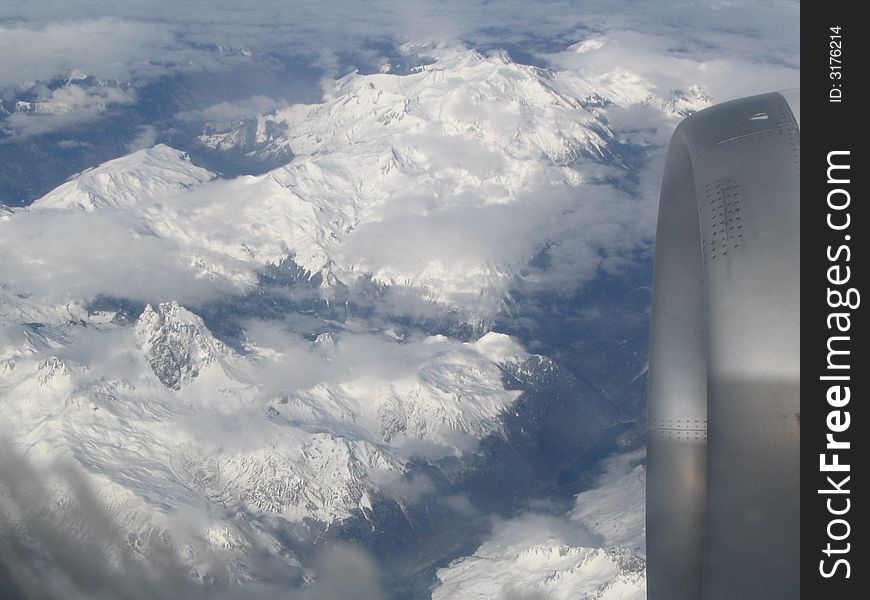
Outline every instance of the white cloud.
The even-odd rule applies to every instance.
[[[652,33],[628,29],[613,29],[547,58],[559,68],[582,72],[585,76],[622,89],[626,99],[641,100],[647,89],[665,97],[673,90],[699,86],[717,102],[748,95],[799,87],[799,56],[781,57],[777,48],[770,49],[751,32],[726,33],[705,31],[692,35],[684,35],[686,39],[675,38],[669,31]]]
[[[256,95],[237,101],[223,101],[212,105],[200,110],[177,113],[176,117],[183,120],[201,120],[221,123],[259,115],[286,106],[287,102],[264,95]]]
[[[17,102],[13,113],[2,123],[2,129],[12,139],[42,134],[95,120],[104,114],[113,106],[130,105],[136,103],[136,94],[134,90],[111,85],[84,85],[70,83],[61,87],[49,90],[44,88],[33,100]]]
[[[33,461],[5,439],[0,437],[0,589],[5,596],[23,600],[83,600],[96,597],[112,600],[214,599],[219,600],[330,600],[336,598],[379,600],[384,597],[378,567],[368,555],[353,546],[333,545],[315,552],[302,588],[301,565],[287,553],[278,553],[251,524],[224,516],[205,533],[225,538],[225,545],[205,552],[202,539],[189,535],[193,523],[207,523],[212,516],[205,514],[192,515],[183,510],[166,517],[163,531],[155,529],[143,536],[129,533],[120,519],[97,493],[92,484],[94,477],[71,460]],[[244,564],[245,577],[240,581],[232,570]],[[199,560],[195,567],[189,562],[194,556]]]
[[[8,58],[0,68],[0,91],[66,76],[77,70],[101,80],[129,82],[138,85],[164,75],[203,72],[219,73],[241,66],[249,69],[279,56],[303,60],[335,77],[354,64],[375,67],[383,63],[390,44],[406,42],[466,42],[474,46],[515,48],[563,67],[600,71],[618,64],[665,89],[705,81],[717,99],[784,86],[795,87],[799,62],[799,3],[788,0],[769,2],[712,0],[687,4],[668,0],[648,3],[556,0],[541,2],[467,2],[463,0],[440,2],[377,0],[366,2],[313,2],[269,0],[246,6],[233,2],[116,2],[110,7],[80,0],[71,2],[9,3],[0,9],[0,18],[11,24],[0,29],[0,54]],[[562,51],[567,45],[594,39],[603,46],[581,55]],[[235,111],[218,100],[212,111]],[[252,98],[270,93],[266,90],[249,89]]]
[[[132,141],[127,144],[126,148],[131,153],[141,149],[149,148],[155,145],[157,138],[157,131],[152,125],[145,125],[140,127],[136,136]]]
[[[15,218],[0,223],[0,280],[6,288],[30,295],[41,304],[61,303],[74,299],[88,300],[103,295],[152,302],[175,299],[184,303],[196,304],[241,290],[224,279],[210,279],[191,264],[191,256],[178,244],[157,237],[118,211],[109,210],[101,213],[84,214],[72,211],[47,210],[18,213]],[[238,265],[240,276],[253,279],[253,273],[243,265]]]
[[[146,22],[107,18],[66,18],[49,13],[39,22],[25,20],[11,21],[15,25],[0,27],[0,54],[6,58],[0,65],[0,92],[42,81],[67,78],[74,73],[81,72],[101,80],[112,81],[126,81],[155,76],[171,72],[171,65],[165,61],[182,48],[175,44],[175,35],[156,22]]]

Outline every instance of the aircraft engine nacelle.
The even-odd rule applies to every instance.
[[[670,143],[662,189],[656,241],[649,368],[647,504],[648,599],[653,600],[793,600],[799,597],[800,281],[800,136],[799,93],[772,93],[724,103],[689,116],[677,128]]]

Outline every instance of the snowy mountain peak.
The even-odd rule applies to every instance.
[[[62,208],[89,211],[115,206],[132,206],[146,198],[155,198],[179,192],[190,187],[213,179],[215,175],[209,171],[192,164],[187,154],[163,144],[159,144],[153,147],[137,151],[129,155],[109,161],[79,174],[33,203],[32,208]]]
[[[607,150],[608,140],[612,135],[604,122],[584,108],[584,97],[600,92],[580,77],[565,82],[546,70],[513,62],[505,52],[488,56],[466,48],[442,48],[433,50],[437,60],[414,68],[410,74],[381,73],[367,74],[351,73],[337,80],[322,104],[292,106],[258,118],[255,141],[235,126],[223,132],[212,132],[200,138],[205,146],[225,150],[244,138],[262,154],[269,156],[321,154],[358,144],[368,146],[374,142],[404,154],[416,146],[412,143],[396,143],[384,136],[402,135],[474,140],[491,152],[505,153],[510,157],[527,160],[542,157],[559,164],[566,164],[582,156],[600,156]],[[428,151],[421,146],[419,158],[427,158]]]
[[[218,362],[231,354],[231,350],[213,336],[200,318],[175,302],[160,303],[157,308],[147,305],[134,327],[134,334],[154,373],[166,387],[177,390],[188,384],[209,366]]]
[[[180,281],[193,274],[198,284],[244,291],[258,285],[258,275],[273,265],[289,264],[308,280],[321,282],[321,295],[331,300],[376,286],[397,291],[391,310],[417,314],[450,309],[462,323],[485,324],[503,307],[509,290],[529,286],[569,288],[595,275],[603,261],[624,255],[650,233],[648,221],[637,217],[652,205],[639,195],[617,189],[607,196],[586,183],[632,187],[624,134],[612,131],[604,106],[622,101],[617,89],[572,72],[558,72],[515,63],[505,53],[489,55],[456,48],[422,48],[428,62],[403,73],[350,74],[338,80],[321,103],[292,105],[218,130],[211,126],[199,141],[213,152],[243,152],[256,163],[282,166],[258,175],[213,180],[213,174],[191,164],[184,153],[160,144],[86,171],[36,202],[34,208],[71,207],[87,211],[109,206],[120,207],[103,216],[118,217],[118,235],[144,246],[165,248],[170,264],[188,264]],[[185,299],[182,291],[166,296]]]
[[[67,386],[71,378],[68,367],[63,360],[55,356],[51,356],[43,361],[39,367],[37,380],[40,387],[49,386],[55,387],[59,385],[62,387]]]
[[[705,108],[711,104],[712,99],[704,90],[701,86],[694,85],[689,87],[684,90],[680,89],[673,91],[669,97],[663,103],[663,108],[673,114],[685,117]]]
[[[532,224],[550,208],[589,224],[577,207],[598,202],[595,193],[581,196],[572,190],[585,182],[618,179],[626,170],[620,143],[596,100],[617,93],[574,73],[558,73],[512,62],[507,54],[485,55],[466,48],[431,49],[431,61],[404,73],[350,74],[337,80],[321,103],[285,107],[241,124],[212,125],[198,140],[213,152],[244,152],[250,158],[266,164],[292,157],[284,166],[245,181],[236,180],[226,203],[233,211],[220,236],[209,235],[208,240],[227,240],[226,251],[242,261],[252,256],[276,264],[290,255],[302,271],[350,286],[362,276],[380,285],[413,290],[427,302],[453,306],[464,305],[474,317],[498,310],[507,289],[543,248],[567,252],[551,238],[563,235],[550,221]],[[160,220],[159,228],[185,239],[207,239],[181,208]],[[633,213],[609,203],[589,210],[606,216],[608,223],[626,221]],[[218,211],[214,184],[201,196],[209,201],[196,216]],[[195,193],[184,199],[185,208],[198,201]],[[601,245],[617,245],[609,235]]]
[[[432,600],[468,600],[482,598],[546,598],[554,600],[581,598],[604,600],[643,600],[646,596],[646,567],[644,551],[644,502],[645,468],[642,464],[644,454],[636,451],[611,457],[602,464],[604,471],[598,486],[575,496],[575,509],[565,517],[530,513],[496,524],[489,539],[468,556],[456,560],[437,572],[438,584],[433,591]]]

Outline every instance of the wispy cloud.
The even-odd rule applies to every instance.
[[[351,547],[333,546],[319,553],[310,566],[309,583],[302,588],[301,570],[288,565],[286,558],[258,542],[243,522],[232,525],[245,546],[233,557],[214,557],[210,567],[202,561],[198,574],[182,556],[195,541],[174,538],[174,533],[154,531],[145,539],[134,540],[91,488],[88,475],[71,460],[44,461],[37,466],[5,439],[0,439],[0,598],[20,600],[170,600],[175,598],[233,600],[250,599],[323,600],[341,598],[360,600],[381,600],[384,596],[377,567],[363,551]],[[226,559],[245,564],[251,581],[241,582],[228,576]]]
[[[469,2],[450,0],[443,2],[376,0],[365,2],[282,2],[275,0],[248,5],[197,0],[180,4],[163,0],[145,4],[121,1],[110,6],[88,2],[9,4],[0,9],[0,22],[5,21],[0,38],[0,55],[13,58],[0,67],[0,93],[7,95],[24,86],[65,77],[77,70],[103,81],[141,84],[163,76],[190,73],[224,73],[242,66],[250,71],[279,57],[300,59],[328,76],[339,76],[354,66],[372,69],[389,59],[395,46],[407,41],[452,43],[463,42],[474,46],[507,48],[565,67],[597,70],[602,64],[620,64],[664,86],[681,87],[699,78],[709,81],[717,96],[788,82],[797,83],[799,3],[786,0],[771,3],[706,1],[689,4],[665,0],[651,3],[557,0],[542,2]],[[605,52],[578,60],[560,54],[567,46],[594,37],[602,37],[608,45]],[[250,95],[269,94],[267,89],[251,89]]]
[[[72,299],[92,299],[99,295],[122,297],[149,302],[177,299],[183,303],[197,304],[229,294],[240,292],[240,288],[224,280],[217,281],[197,274],[198,270],[191,262],[191,256],[177,244],[155,236],[138,222],[129,220],[122,212],[109,210],[103,213],[86,215],[72,211],[50,211],[19,213],[14,220],[0,222],[2,241],[0,272],[4,287],[32,295],[41,304],[62,303]],[[252,282],[255,276],[250,268],[240,264],[242,277],[246,274]]]
[[[48,89],[43,86],[27,101],[16,101],[15,110],[2,124],[2,130],[13,140],[55,131],[97,120],[113,107],[136,104],[136,94],[134,90],[111,85],[84,85],[70,82],[58,88]]]

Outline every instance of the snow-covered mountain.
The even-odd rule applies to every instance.
[[[222,357],[230,354],[230,350],[221,342],[213,337],[200,318],[176,303],[159,304],[156,310],[151,305],[147,305],[132,330],[153,371],[164,385],[176,390],[189,383],[204,370],[219,363]]]
[[[99,478],[132,490],[146,504],[166,502],[162,492],[182,497],[194,493],[227,508],[244,507],[297,520],[311,517],[326,522],[347,517],[367,506],[369,497],[403,476],[406,463],[415,456],[458,455],[473,447],[474,441],[498,430],[498,416],[519,394],[502,387],[500,364],[524,359],[524,351],[505,335],[490,333],[473,343],[463,343],[440,336],[403,341],[377,336],[324,334],[311,343],[299,338],[278,348],[259,344],[243,357],[212,336],[198,316],[172,302],[154,308],[148,305],[132,327],[107,321],[109,316],[97,315],[85,325],[55,329],[51,333],[26,327],[8,331],[0,352],[0,392],[8,409],[7,418],[22,434],[26,445],[66,447]],[[118,461],[130,451],[153,466],[145,471],[126,471]],[[318,373],[320,377],[286,376],[300,369]],[[233,441],[233,431],[245,431],[242,439]]]
[[[27,208],[0,212],[0,389],[5,425],[17,450],[34,460],[71,459],[137,549],[155,532],[175,541],[195,576],[204,578],[211,551],[237,557],[236,579],[250,578],[245,529],[269,548],[280,548],[275,522],[328,530],[352,521],[369,523],[370,535],[384,534],[377,510],[394,511],[413,528],[410,506],[435,488],[423,468],[443,486],[461,480],[482,443],[506,437],[502,426],[523,393],[507,385],[505,373],[553,363],[530,354],[516,337],[489,330],[496,317],[509,314],[512,293],[560,294],[628,262],[652,231],[654,202],[634,189],[638,157],[660,142],[655,132],[614,127],[612,113],[651,110],[667,123],[701,96],[661,98],[617,82],[516,64],[505,54],[484,55],[465,48],[428,48],[429,58],[409,73],[350,74],[335,82],[322,103],[286,107],[246,123],[213,124],[200,136],[202,147],[215,153],[244,150],[252,161],[288,161],[262,174],[225,178],[194,164],[186,153],[160,144],[81,172]],[[494,590],[513,569],[525,569],[535,587],[547,571],[561,574],[548,585],[578,585],[605,598],[634,598],[642,577],[630,526],[620,535],[590,524],[594,517],[613,524],[605,506],[621,506],[636,490],[623,487],[592,513],[571,517],[606,540],[596,546],[556,536],[534,542],[485,543],[477,553],[440,572],[439,599],[466,589]],[[293,552],[283,549],[282,560],[297,565]],[[501,565],[486,580],[484,563]],[[465,331],[463,339],[442,334]]]
[[[147,198],[158,198],[178,192],[211,180],[215,174],[192,164],[185,153],[165,145],[160,144],[151,148],[141,150],[90,169],[78,175],[34,202],[31,208],[67,208],[89,211],[101,208],[134,205]]]
[[[597,488],[577,495],[574,508],[567,518],[530,514],[496,524],[490,538],[469,556],[458,559],[437,573],[438,582],[432,594],[433,600],[477,600],[487,598],[546,598],[554,600],[592,599],[603,600],[643,600],[646,596],[645,575],[644,511],[645,469],[636,463],[643,457],[635,453],[613,457]]]
[[[371,282],[465,313],[469,319],[487,320],[498,310],[511,287],[544,283],[569,289],[632,252],[638,240],[651,235],[652,202],[612,188],[604,195],[596,187],[632,175],[624,154],[627,141],[610,126],[605,108],[624,97],[625,91],[572,73],[556,72],[514,63],[504,54],[485,56],[471,50],[429,49],[436,57],[410,74],[351,74],[337,81],[322,104],[293,106],[257,118],[254,157],[293,156],[288,164],[261,175],[214,181],[212,173],[191,164],[185,154],[161,145],[115,160],[80,174],[34,203],[34,208],[67,207],[91,210],[102,207],[124,207],[125,226],[173,245],[193,277],[221,280],[240,289],[250,289],[265,266],[291,262],[326,288]],[[235,147],[241,134],[229,124],[224,132],[204,135],[201,143],[216,151]],[[636,101],[649,111],[650,97],[649,92]],[[559,268],[541,269],[541,259]]]
[[[430,48],[431,61],[413,69],[410,74],[396,75],[389,72],[367,75],[352,73],[338,80],[328,91],[326,101],[313,106],[299,105],[258,117],[254,153],[279,154],[286,149],[298,157],[349,151],[352,146],[384,151],[395,150],[397,155],[381,167],[394,168],[405,160],[412,165],[434,161],[438,158],[431,145],[432,138],[450,142],[458,153],[481,149],[519,160],[535,160],[542,156],[563,165],[583,156],[600,156],[609,152],[608,143],[614,136],[600,116],[588,109],[590,97],[603,92],[581,78],[566,78],[545,70],[513,62],[506,54],[485,56],[473,51]],[[475,173],[463,173],[462,154],[452,154],[438,162],[443,177],[486,176],[484,168]],[[232,128],[226,132],[202,135],[203,144],[219,149],[236,145],[240,130]],[[419,154],[397,140],[397,136],[420,143]],[[484,167],[501,167],[497,162]]]

